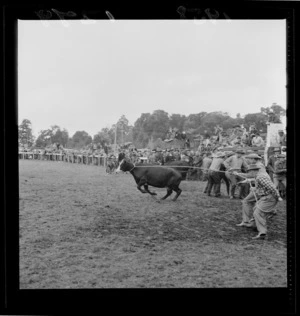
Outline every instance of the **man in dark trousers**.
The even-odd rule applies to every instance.
[[[225,156],[225,152],[217,152],[213,157],[213,159],[208,171],[208,178],[207,195],[209,196],[211,195],[211,191],[214,185],[214,189],[215,197],[220,197],[221,195],[220,191],[221,185],[221,176],[220,172],[219,172],[224,161]]]

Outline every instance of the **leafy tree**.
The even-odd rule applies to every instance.
[[[191,133],[198,133],[204,130],[203,125],[205,118],[207,114],[206,112],[201,112],[197,114],[190,114],[186,119],[184,123],[183,130],[187,131]]]
[[[261,107],[261,113],[267,116],[270,122],[271,121],[272,121],[276,123],[281,123],[281,117],[286,115],[286,110],[281,106],[276,103],[273,103],[271,107]]]
[[[105,144],[109,144],[111,143],[111,139],[109,133],[109,129],[107,128],[103,128],[102,130],[95,135],[94,134],[93,141],[94,143],[99,144],[100,144],[102,148],[103,146],[104,148]]]
[[[253,113],[245,115],[244,119],[244,123],[246,128],[249,128],[251,124],[255,124],[257,129],[262,131],[265,132],[267,131],[267,126],[266,124],[268,119],[267,115],[266,115],[262,113]]]
[[[149,122],[151,115],[150,113],[142,113],[140,117],[138,118],[134,124],[132,131],[133,141],[137,147],[146,147],[146,146],[150,139],[150,133],[149,126]]]
[[[41,130],[35,144],[36,147],[46,147],[52,143],[51,141],[52,133],[51,129],[46,129],[48,130]]]
[[[72,136],[70,145],[73,147],[78,148],[82,148],[92,143],[92,138],[87,132],[83,131],[76,131],[74,135]]]
[[[214,112],[211,112],[206,115],[204,121],[202,132],[204,132],[204,129],[208,131],[210,134],[214,133],[214,127],[217,125],[221,125],[219,126],[223,127],[223,122],[229,119],[231,117],[227,114],[229,113],[225,113],[218,111]]]
[[[172,114],[169,119],[169,126],[173,128],[177,128],[179,131],[183,131],[185,122],[187,118],[185,115],[176,114]]]
[[[126,115],[122,115],[120,119],[118,120],[117,125],[117,139],[120,140],[116,142],[123,144],[124,144],[125,140],[124,142],[125,137],[124,136],[128,134],[129,130],[129,124],[128,126],[129,121],[128,120],[125,116]]]
[[[48,129],[40,131],[40,132],[35,144],[38,147],[46,147],[52,144],[57,143],[61,144],[64,147],[66,147],[68,143],[69,139],[69,135],[67,130],[65,129],[61,130],[59,126],[55,125],[53,125]]]
[[[169,117],[168,113],[162,110],[155,110],[151,116],[149,120],[148,128],[149,128],[150,135],[155,139],[159,138],[164,139],[168,131],[169,127]]]
[[[261,113],[268,115],[272,112],[280,117],[286,115],[286,110],[281,106],[276,103],[273,103],[271,107],[261,107]]]
[[[67,144],[69,139],[69,135],[67,130],[65,129],[61,130],[60,128],[56,128],[55,130],[52,130],[53,136],[51,138],[51,142],[54,143],[58,143],[62,145],[64,146],[62,147],[66,147]]]
[[[30,120],[26,119],[25,118],[19,126],[18,131],[18,133],[19,145],[31,147],[34,143],[34,137],[32,133],[32,125]]]

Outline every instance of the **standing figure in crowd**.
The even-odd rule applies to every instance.
[[[221,195],[220,191],[221,185],[221,175],[220,170],[224,161],[225,153],[223,152],[219,152],[213,156],[213,159],[208,171],[208,180],[207,195],[209,196],[211,195],[211,191],[214,185],[214,191],[215,197],[220,197]]]
[[[277,155],[277,161],[275,162],[274,169],[274,173],[273,177],[274,181],[274,184],[277,190],[279,189],[279,182],[281,181],[284,185],[286,188],[286,170],[287,172],[286,165],[286,157],[284,154],[281,154]]]
[[[258,132],[256,128],[255,124],[251,124],[249,128],[249,134],[251,135],[252,134],[256,134]]]
[[[279,137],[278,138],[278,142],[282,148],[283,145],[284,146],[286,146],[286,135],[285,135],[283,130],[279,130],[278,133]]]
[[[161,150],[159,149],[157,149],[155,156],[155,162],[159,163],[159,164],[163,165],[165,161],[164,162],[164,158]]]
[[[190,149],[190,141],[188,137],[185,141],[185,147],[188,149]]]
[[[178,149],[175,149],[174,152],[174,160],[176,161],[180,161],[181,159],[180,153]]]
[[[259,133],[256,133],[254,137],[252,138],[251,143],[253,147],[262,147],[264,146],[264,142],[262,138]]]
[[[241,142],[243,146],[248,146],[249,142],[249,134],[246,132],[245,131],[241,137]]]
[[[273,151],[273,153],[269,158],[267,164],[267,171],[272,181],[273,182],[274,182],[273,177],[275,165],[276,159],[277,161],[277,156],[280,152],[280,148],[276,148],[276,146]]]
[[[237,184],[238,181],[240,181],[240,178],[234,174],[233,175],[234,170],[236,172],[241,172],[243,167],[245,171],[248,167],[248,165],[246,161],[242,156],[244,154],[244,150],[242,149],[236,149],[236,154],[231,156],[224,161],[224,165],[226,169],[226,177],[230,180],[231,184],[230,200],[231,198],[232,200],[235,196],[235,191]]]
[[[208,152],[204,154],[204,157],[202,163],[202,181],[208,181],[208,170],[212,162],[212,156],[211,152]],[[207,192],[208,182],[204,191],[204,193],[208,193]]]
[[[242,222],[236,226],[252,227],[258,229],[258,235],[252,238],[255,239],[265,238],[267,231],[267,219],[275,215],[277,213],[274,209],[278,201],[282,200],[277,189],[275,187],[267,173],[261,169],[259,165],[250,165],[248,169],[253,174],[246,174],[247,177],[254,177],[255,181],[255,187],[243,201],[242,208]],[[251,222],[252,214],[251,214],[253,210],[254,223]],[[241,176],[245,177],[242,173]]]
[[[200,152],[198,151],[196,151],[193,161],[193,166],[198,167],[196,168],[200,168],[202,166],[203,158],[200,154]],[[193,170],[192,174],[196,173],[197,175],[196,179],[199,180],[201,179],[201,173],[202,175],[201,169],[193,169]]]

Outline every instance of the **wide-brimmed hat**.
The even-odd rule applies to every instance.
[[[247,154],[249,155],[245,156],[245,158],[256,159],[262,159],[262,157],[254,153],[250,153],[252,154]]]
[[[241,148],[239,148],[234,152],[243,154],[246,152]]]
[[[220,158],[225,157],[225,152],[218,152],[214,154],[213,157],[216,158]]]
[[[286,155],[284,154],[279,154],[278,153],[277,158],[286,158]]]
[[[248,166],[247,171],[254,170],[259,170],[261,167],[259,165],[255,164],[252,164]]]
[[[225,151],[226,156],[229,157],[235,154],[235,152],[233,151]]]

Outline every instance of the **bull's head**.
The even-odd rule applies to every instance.
[[[118,167],[115,172],[118,173],[122,171],[125,172],[129,170],[128,167],[128,163],[126,159],[125,158],[121,160]]]

